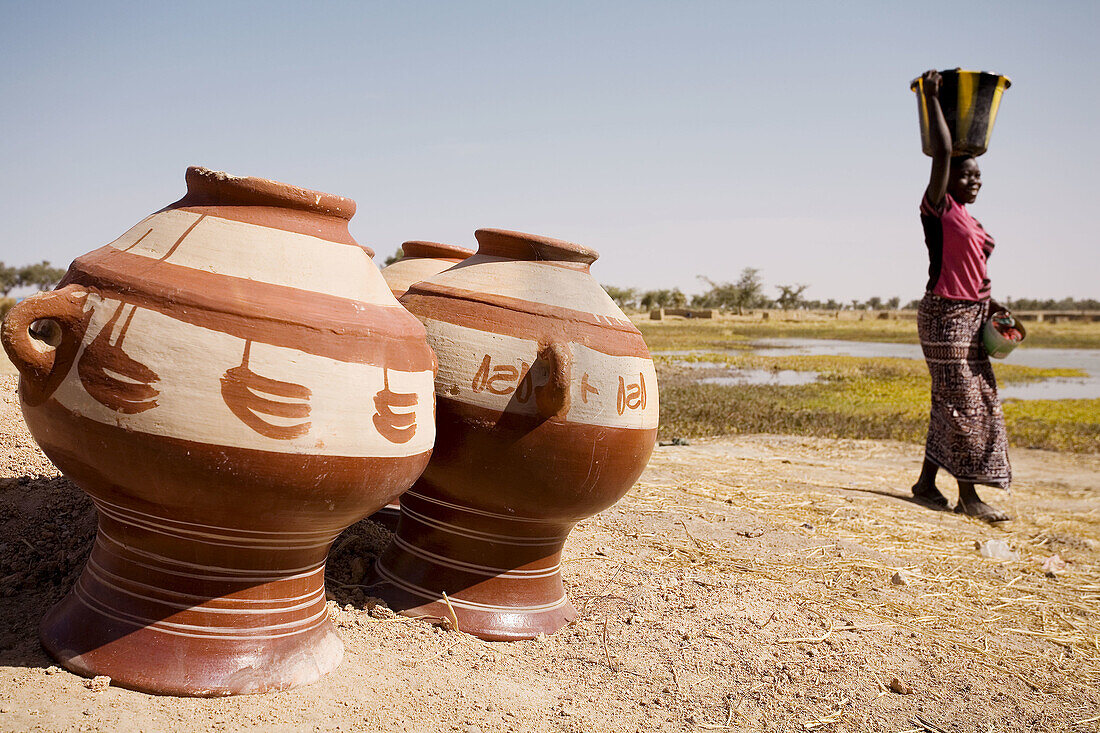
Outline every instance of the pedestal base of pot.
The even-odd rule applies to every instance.
[[[344,648],[328,617],[324,587],[324,562],[313,557],[305,567],[232,567],[211,563],[208,543],[196,543],[190,547],[176,541],[171,558],[154,551],[165,548],[143,543],[137,546],[114,538],[126,528],[105,514],[101,505],[101,527],[85,569],[70,593],[48,612],[39,629],[44,648],[67,669],[86,676],[108,675],[117,686],[158,694],[207,697],[283,690],[311,683],[340,665]],[[259,551],[271,556],[281,554],[272,549]],[[198,562],[181,559],[191,554]]]
[[[82,606],[79,600],[70,595],[50,611],[40,629],[41,641],[47,652],[69,671],[89,677],[109,675],[113,685],[148,693],[168,695],[210,697],[279,691],[310,684],[338,667],[343,657],[343,645],[328,618],[310,630],[279,639],[235,640],[214,637],[180,636],[155,626],[140,627],[108,617]],[[76,651],[91,646],[90,651]]]
[[[565,593],[560,570],[560,554],[573,523],[558,523],[504,516],[467,508],[411,490],[402,495],[400,521],[394,539],[374,567],[376,583],[369,592],[386,601],[390,608],[407,616],[457,617],[459,629],[489,641],[520,640],[554,632],[578,616]]]

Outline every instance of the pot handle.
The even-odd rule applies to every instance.
[[[549,374],[549,378],[546,384],[535,389],[535,400],[539,415],[545,419],[564,415],[568,412],[570,404],[570,392],[573,358],[568,344],[556,342],[540,346],[538,358],[547,363]]]
[[[0,340],[11,361],[20,373],[30,393],[26,395],[32,404],[42,401],[51,393],[71,365],[82,340],[86,326],[83,307],[88,292],[76,285],[68,285],[58,290],[32,295],[15,306],[9,311],[0,328]],[[38,329],[31,328],[38,322],[43,322]]]

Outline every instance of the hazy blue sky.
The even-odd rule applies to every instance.
[[[351,197],[359,203],[351,232],[384,257],[405,239],[431,239],[472,246],[476,227],[506,227],[578,241],[602,252],[593,274],[604,284],[703,290],[698,275],[732,281],[746,265],[760,268],[772,296],[775,284],[808,283],[813,298],[920,297],[928,268],[917,210],[929,163],[920,152],[915,99],[907,84],[925,68],[981,68],[1011,76],[989,152],[981,161],[986,186],[972,210],[999,242],[990,267],[995,297],[1097,297],[1100,200],[1097,74],[1100,3],[680,2],[109,3],[0,2],[0,259],[12,265],[47,259],[59,264],[112,240],[143,217],[182,196],[184,167],[195,163],[241,175],[257,175]]]

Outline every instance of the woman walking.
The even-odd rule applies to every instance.
[[[939,103],[940,74],[932,69],[922,74],[922,91],[927,100],[933,155],[930,180],[919,209],[930,259],[928,286],[918,312],[918,334],[931,377],[931,411],[923,469],[911,492],[919,502],[936,509],[946,509],[950,504],[934,483],[939,467],[957,478],[960,498],[955,510],[989,522],[1008,521],[1008,514],[980,500],[974,486],[979,484],[1008,489],[1011,479],[1005,424],[994,375],[981,338],[981,328],[992,312],[1004,309],[991,300],[986,264],[994,246],[993,239],[968,212],[965,205],[975,202],[981,183],[980,170],[974,156],[952,156],[952,138]]]

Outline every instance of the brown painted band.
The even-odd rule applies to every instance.
[[[455,504],[473,511],[463,515],[463,524],[490,532],[497,522],[491,516],[478,518],[477,513],[509,515],[517,519],[538,519],[545,525],[575,523],[610,506],[629,490],[644,469],[656,441],[657,430],[581,424],[489,409],[437,395],[436,427],[437,437],[430,463],[412,491],[427,498]],[[547,471],[547,457],[552,455],[554,471]],[[534,526],[531,531],[543,535],[553,534]]]
[[[423,319],[432,319],[481,331],[537,341],[576,341],[607,355],[650,359],[650,353],[640,332],[629,322],[612,323],[599,321],[590,314],[554,306],[546,306],[512,298],[492,296],[422,282],[412,286],[399,300],[411,312]]]
[[[96,500],[128,505],[153,514],[146,506],[172,506],[174,520],[258,531],[285,532],[287,517],[295,517],[301,528],[338,532],[398,497],[424,469],[432,451],[402,457],[334,456],[279,452],[209,444],[145,433],[102,423],[69,411],[55,399],[23,412],[33,436],[56,466]],[[276,553],[266,550],[234,550],[231,557],[238,568],[266,571],[310,567],[325,560],[325,546],[310,546],[296,553]],[[223,564],[228,554],[216,545],[186,545],[165,539],[162,553],[171,561],[176,546],[194,554],[176,559],[194,563]],[[154,491],[156,504],[147,505],[139,498]],[[66,437],[75,433],[83,437],[77,442]],[[264,511],[241,511],[261,507]]]
[[[361,363],[407,371],[432,370],[434,357],[424,341],[424,327],[402,308],[365,303],[335,296],[197,270],[124,252],[108,246],[76,258],[62,284],[77,284],[137,306],[152,309],[177,320],[244,339],[292,349],[344,362]]]

